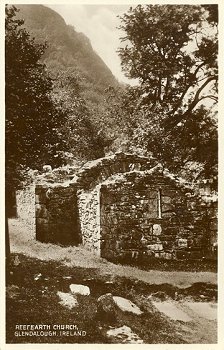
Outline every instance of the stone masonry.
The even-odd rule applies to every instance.
[[[106,258],[113,259],[128,257],[137,257],[144,255],[167,259],[183,259],[187,258],[194,259],[200,258],[208,254],[210,226],[212,222],[207,209],[201,205],[199,198],[189,189],[179,185],[173,180],[168,177],[164,176],[163,172],[155,168],[154,172],[146,172],[143,177],[136,173],[130,173],[125,176],[121,182],[102,185],[101,190],[101,255]]]
[[[17,215],[23,222],[27,228],[30,236],[32,238],[36,237],[35,236],[35,230],[36,226],[35,221],[35,186],[31,185],[32,186],[28,186],[24,189],[21,189],[17,191],[16,192],[16,199]]]
[[[101,244],[100,230],[100,186],[96,186],[93,191],[88,191],[80,190],[78,193],[78,205],[80,222],[82,235],[82,242],[85,247],[91,251],[95,252],[96,254],[100,255],[100,242]]]
[[[38,184],[20,193],[19,197],[17,212],[25,221],[27,217],[33,222],[32,235],[36,234],[36,238],[41,241],[65,245],[72,245],[83,244],[86,248],[103,257],[116,260],[120,258],[145,256],[169,259],[196,259],[213,253],[217,244],[217,200],[204,200],[188,186],[175,178],[152,158],[147,158],[129,154],[120,153],[86,163],[76,174],[66,178],[66,183],[48,183]]]

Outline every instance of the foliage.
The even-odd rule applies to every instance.
[[[128,87],[121,86],[117,88],[110,85],[104,92],[104,100],[96,108],[92,107],[92,117],[94,124],[98,125],[99,134],[104,141],[104,148],[106,153],[111,152],[115,152],[119,150],[126,151],[129,144],[129,140],[131,136],[134,127],[136,127],[136,123],[134,118],[132,118],[133,112],[135,107],[132,103],[131,95],[135,95],[135,90],[127,86]]]
[[[6,135],[6,175],[7,187],[16,187],[22,174],[21,170],[25,167],[40,167],[44,164],[48,163],[58,165],[61,161],[58,156],[57,151],[63,149],[63,141],[60,135],[59,130],[65,117],[60,108],[56,107],[51,97],[52,86],[52,82],[47,73],[44,65],[40,63],[40,59],[45,49],[45,45],[38,45],[30,37],[28,32],[22,27],[23,21],[15,18],[17,10],[15,6],[10,7],[6,6],[5,37],[5,56],[6,60],[5,73],[6,125],[5,129]]]
[[[126,34],[121,40],[127,44],[120,48],[119,52],[122,62],[123,69],[130,78],[139,78],[139,98],[135,100],[136,109],[135,114],[138,126],[134,131],[136,143],[141,146],[143,151],[150,151],[167,165],[178,172],[188,162],[196,162],[203,165],[203,176],[212,176],[217,162],[217,128],[214,116],[214,106],[217,102],[217,77],[218,73],[217,62],[217,5],[202,6],[175,5],[139,5],[135,8],[130,8],[129,12],[121,17],[122,24],[121,28]]]
[[[66,141],[68,151],[73,155],[73,159],[82,160],[82,162],[92,159],[98,158],[104,156],[104,141],[100,136],[98,132],[98,126],[94,124],[91,117],[92,111],[91,104],[87,104],[82,95],[82,88],[80,82],[80,76],[78,73],[74,73],[74,68],[70,69],[64,70],[55,73],[52,95],[55,102],[60,105],[67,117],[61,130],[62,135]],[[51,69],[51,75],[54,73]]]

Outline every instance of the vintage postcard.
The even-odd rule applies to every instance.
[[[131,346],[167,349],[220,349],[223,342],[222,281],[222,255],[218,254],[223,244],[218,234],[222,166],[218,167],[219,141],[221,129],[219,94],[222,87],[219,78],[221,74],[223,5],[218,1],[182,1],[64,2],[45,0],[41,2],[26,1],[1,3],[2,35],[2,102],[4,113],[1,120],[3,133],[2,162],[3,172],[2,206],[5,213],[5,236],[2,240],[2,289],[1,349],[80,347]]]

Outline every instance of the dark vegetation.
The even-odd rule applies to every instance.
[[[121,27],[124,32],[123,42],[128,44],[119,50],[124,70],[129,77],[139,79],[139,85],[136,90],[139,102],[134,112],[137,126],[133,129],[133,137],[139,147],[143,147],[146,151],[151,152],[172,170],[179,173],[188,173],[191,179],[195,176],[192,166],[196,168],[196,176],[203,177],[208,177],[216,174],[217,158],[217,129],[214,105],[217,104],[217,89],[218,75],[217,58],[218,48],[217,35],[218,9],[217,5],[196,6],[181,5],[177,6],[169,5],[140,5],[131,9],[121,17]]]
[[[122,277],[111,278],[110,276],[100,276],[96,269],[74,267],[70,268],[53,261],[45,262],[20,255],[13,254],[9,268],[9,276],[7,291],[7,343],[49,343],[107,343],[111,341],[105,335],[110,326],[119,327],[125,324],[133,329],[147,343],[185,343],[184,336],[175,324],[160,315],[147,299],[150,295],[159,300],[172,299],[181,301],[185,299],[199,301],[215,301],[217,294],[216,286],[197,283],[188,288],[181,289],[170,284],[156,285],[150,285],[140,281],[127,279]],[[85,337],[72,336],[44,337],[15,337],[15,324],[47,324],[51,325],[58,324],[77,324],[78,328],[87,332]],[[117,311],[115,319],[105,318],[99,311],[97,307],[97,298],[106,292],[129,299],[136,303],[145,313],[139,316]],[[91,293],[88,297],[82,296],[78,298],[79,305],[73,310],[69,310],[59,304],[57,291],[68,292],[70,283],[83,284],[90,287]],[[20,260],[17,264],[13,262]]]

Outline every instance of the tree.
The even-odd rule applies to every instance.
[[[45,66],[39,61],[45,49],[46,45],[37,45],[23,26],[23,21],[16,18],[17,10],[15,6],[6,6],[5,31],[5,109],[6,113],[5,132],[5,136],[6,196],[6,215],[8,212],[10,193],[16,189],[23,179],[24,171],[27,167],[34,168],[41,168],[43,164],[49,163],[53,165],[61,163],[57,151],[63,149],[63,142],[59,131],[63,123],[65,116],[61,109],[56,106],[51,98],[52,82],[47,73]]]
[[[60,108],[55,105],[51,96],[52,88],[52,81],[49,77],[45,66],[39,61],[45,49],[46,45],[36,45],[34,39],[30,38],[29,34],[23,27],[23,21],[15,18],[17,10],[14,6],[10,7],[6,6],[5,37],[5,79],[6,83],[5,88],[6,122],[6,179],[11,185],[19,180],[20,171],[21,167],[40,167],[47,162],[54,164],[61,163],[57,156],[57,151],[64,146],[58,130],[63,124],[65,116]]]
[[[208,105],[211,110],[217,102],[217,82],[218,78],[217,55],[218,48],[217,37],[217,5],[200,6],[178,5],[138,5],[135,9],[132,8],[120,18],[122,22],[121,29],[126,33],[122,40],[126,45],[119,49],[123,69],[128,77],[139,79],[139,91],[140,97],[137,103],[138,107],[135,114],[139,114],[139,135],[144,138],[144,147],[152,151],[170,165],[180,164],[188,150],[188,159],[201,162],[203,157],[199,156],[198,147],[193,147],[190,139],[182,153],[182,141],[181,136],[185,137],[190,129],[193,136],[198,142],[203,144],[203,140],[206,134],[213,138],[211,147],[207,147],[209,158],[215,153],[213,149],[217,149],[217,132],[213,132],[215,127],[214,113],[208,113],[205,107],[201,109],[203,105]],[[203,114],[206,121],[207,132],[202,128],[205,134],[197,135],[198,129],[192,129],[192,122],[196,124],[204,123]],[[167,149],[171,147],[174,154],[166,154]],[[175,154],[179,158],[177,163],[173,162]],[[156,141],[156,145],[151,142],[154,137]],[[176,138],[180,143],[177,149]],[[217,151],[214,159],[217,159]],[[148,135],[148,146],[146,140]]]
[[[6,6],[6,20],[5,24],[6,28],[5,41],[5,75],[6,85],[5,89],[6,109],[6,168],[11,167],[15,168],[19,165],[31,167],[35,166],[38,167],[47,162],[51,164],[57,163],[57,151],[63,144],[58,131],[63,123],[64,115],[60,109],[56,107],[51,97],[52,86],[52,82],[47,73],[46,67],[39,61],[45,49],[46,45],[36,45],[34,39],[30,38],[29,33],[22,27],[23,21],[15,19],[17,10],[14,6],[10,7]]]
[[[93,105],[85,100],[82,95],[83,89],[80,83],[81,78],[79,74],[75,71],[74,67],[66,69],[58,70],[50,69],[51,75],[53,79],[53,88],[52,95],[53,99],[57,105],[60,105],[67,117],[61,131],[65,138],[70,155],[75,159],[84,162],[88,160],[98,158],[104,156],[104,139],[99,135],[98,128],[98,124],[93,122],[92,118],[93,112]],[[99,114],[98,107],[97,109],[98,114]]]

